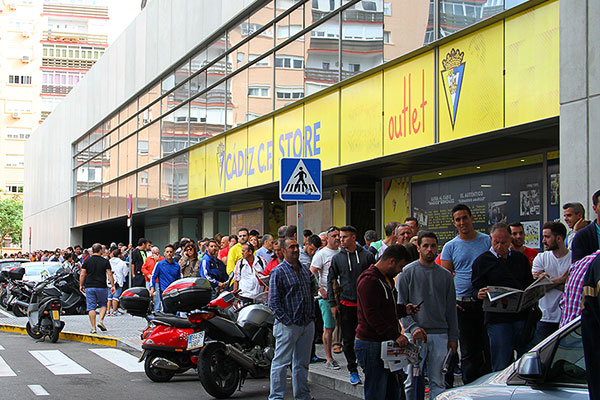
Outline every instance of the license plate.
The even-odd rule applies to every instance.
[[[52,316],[54,320],[59,320],[59,311],[57,310],[53,310],[52,312]]]
[[[187,350],[191,350],[203,347],[204,346],[205,336],[205,331],[201,331],[189,335],[188,337],[188,341]]]

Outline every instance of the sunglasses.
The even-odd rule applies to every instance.
[[[339,231],[339,228],[335,226],[331,226],[327,231],[327,233],[330,233],[334,231]]]

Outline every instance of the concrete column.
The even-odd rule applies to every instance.
[[[586,208],[586,216],[589,220],[594,218],[591,201],[592,194],[600,188],[600,124],[600,26],[596,21],[600,11],[600,0],[560,0],[560,178],[560,189],[561,203],[576,201],[581,202]]]
[[[210,238],[214,236],[215,232],[214,233],[215,225],[215,212],[213,211],[206,211],[208,212],[203,212],[202,217],[202,237],[208,237]]]
[[[180,238],[179,222],[179,217],[175,216],[176,217],[170,217],[169,222],[169,243],[173,243],[179,240]]]

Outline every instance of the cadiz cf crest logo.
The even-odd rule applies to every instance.
[[[220,141],[217,147],[217,160],[219,175],[219,185],[223,187],[223,176],[225,161],[225,145],[223,141]]]
[[[444,68],[441,72],[448,108],[453,130],[455,124],[464,73],[465,67],[465,62],[463,62],[464,52],[462,52],[458,49],[452,49],[451,51],[442,62]]]

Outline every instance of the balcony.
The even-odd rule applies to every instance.
[[[42,41],[48,41],[66,43],[79,43],[100,45],[107,46],[108,44],[108,39],[107,35],[99,35],[83,33],[56,32],[52,31],[43,31]]]
[[[42,87],[42,94],[64,95],[67,95],[73,87],[71,86],[57,85],[53,85],[43,84]]]
[[[305,80],[307,81],[324,83],[333,84],[339,82],[339,70],[327,70],[316,68],[305,68]],[[341,70],[341,75],[342,81],[356,74],[356,72],[345,71]]]
[[[42,67],[59,68],[82,69],[88,70],[95,64],[95,60],[72,59],[66,58],[48,58],[44,57],[42,60]]]
[[[104,6],[95,6],[83,5],[79,6],[70,4],[56,4],[44,3],[43,8],[43,14],[62,15],[67,16],[84,17],[84,18],[88,17],[108,19],[109,18],[108,7]]]

